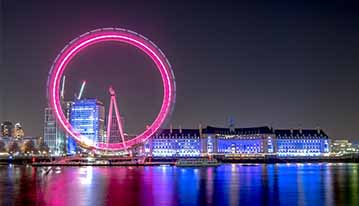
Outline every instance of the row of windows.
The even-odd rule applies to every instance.
[[[152,145],[198,145],[201,143],[199,142],[156,142],[152,143]]]
[[[198,140],[193,140],[189,139],[185,140],[179,140],[167,139],[163,140],[165,139],[155,139],[157,140],[152,140],[153,143],[162,142],[201,142]]]
[[[320,149],[320,148],[318,145],[317,147],[313,146],[302,146],[298,147],[294,146],[280,146],[277,148],[282,149]]]
[[[311,136],[291,136],[293,135],[288,136],[284,135],[286,136],[277,136],[277,139],[313,139],[324,138],[322,137],[326,138],[328,137],[322,135],[316,136],[317,135]]]
[[[289,153],[314,153],[314,152],[318,153],[322,152],[318,149],[311,149],[307,150],[299,149],[280,149],[279,148],[278,153],[284,153],[282,152]]]
[[[240,153],[238,154],[245,153],[260,153],[260,150],[259,149],[245,150],[235,150],[227,149],[225,150],[219,150],[220,153]]]
[[[218,139],[229,140],[227,139],[234,140],[261,140],[264,138],[262,137],[248,137],[244,136],[232,137],[227,137],[223,136],[225,137],[218,137]]]
[[[155,149],[151,152],[156,153],[172,153],[170,154],[177,153],[200,153],[200,151],[198,150],[178,150],[166,149],[168,150],[162,149]]]
[[[285,143],[320,143],[323,141],[321,140],[277,140],[278,144]]]
[[[236,143],[238,144],[230,143],[222,143],[218,144],[218,147],[241,147],[245,148],[250,147],[261,147],[259,146],[264,147],[260,144],[244,144]]]
[[[299,145],[310,146],[319,146],[323,144],[319,143],[309,143],[297,142],[295,143],[292,142],[288,143],[279,143],[276,145],[280,146],[284,145],[285,146],[292,145],[299,146],[297,145],[301,146]]]
[[[162,139],[166,140],[171,139],[200,139],[200,137],[198,136],[188,136],[190,135],[186,136],[182,135],[180,136],[155,136],[152,138],[157,139]]]
[[[176,149],[181,147],[166,146],[156,146],[152,148],[157,149]],[[199,145],[197,146],[183,147],[181,148],[186,149],[197,149],[198,148],[199,149],[200,148]]]

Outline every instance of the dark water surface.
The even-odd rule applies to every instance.
[[[0,165],[0,205],[139,205],[224,205],[283,205],[287,206],[302,205],[318,206],[323,205],[350,205],[359,206],[359,164],[262,164],[256,165],[226,164],[216,168],[180,168],[168,166],[146,167],[54,167],[47,175],[42,168],[34,168],[30,166]]]

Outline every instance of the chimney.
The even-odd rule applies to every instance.
[[[234,132],[235,130],[235,125],[234,118],[233,117],[229,117],[228,123],[229,129],[230,132]]]
[[[319,126],[317,126],[316,129],[318,134],[320,134],[320,130],[321,130]]]
[[[182,133],[182,128],[180,124],[179,127],[179,133]]]

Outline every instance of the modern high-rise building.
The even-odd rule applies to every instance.
[[[50,153],[57,154],[61,154],[65,153],[66,147],[66,134],[57,122],[50,107],[46,107],[45,110],[44,132],[44,138],[45,144],[49,147]]]
[[[22,127],[20,123],[16,123],[14,127],[14,130],[13,134],[14,132],[14,137],[17,138],[23,138],[25,134],[24,133],[23,127]]]
[[[92,143],[101,142],[105,142],[104,131],[104,123],[105,113],[104,104],[96,99],[82,99],[74,102],[71,109],[70,116],[70,122],[74,130],[84,136],[86,140]]]
[[[12,137],[13,133],[13,124],[9,121],[4,121],[1,125],[1,136],[4,137]]]
[[[44,132],[44,140],[45,144],[49,147],[50,153],[58,155],[62,154],[66,154],[67,148],[68,140],[66,137],[66,133],[62,128],[57,122],[50,107],[46,107],[45,110]],[[68,102],[63,102],[63,110],[65,114],[65,116],[69,119],[70,110],[72,105],[72,101],[66,101]]]

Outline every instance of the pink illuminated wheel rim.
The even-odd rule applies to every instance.
[[[49,106],[52,108],[54,115],[57,121],[66,132],[71,136],[83,147],[90,149],[94,149],[111,151],[115,151],[125,149],[125,145],[127,148],[144,142],[160,130],[162,126],[166,123],[174,107],[176,90],[174,75],[169,62],[163,53],[155,44],[145,37],[132,31],[118,28],[104,28],[91,31],[80,36],[72,41],[67,45],[65,47],[56,58],[49,73],[47,85],[47,94]],[[116,41],[126,43],[136,47],[149,56],[155,64],[161,75],[164,93],[162,105],[159,113],[152,124],[143,132],[132,139],[126,141],[125,144],[122,143],[93,143],[89,141],[82,135],[75,131],[63,113],[60,100],[60,94],[59,90],[61,78],[68,64],[74,56],[84,49],[96,43],[106,42],[108,41]]]

